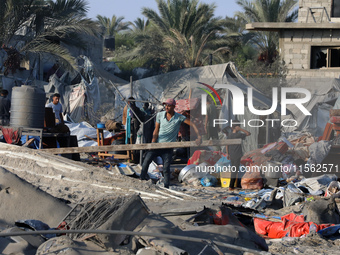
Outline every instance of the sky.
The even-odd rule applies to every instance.
[[[147,7],[152,9],[157,10],[157,5],[155,0],[86,0],[89,4],[89,10],[87,15],[89,18],[96,19],[97,14],[111,18],[113,14],[119,17],[120,15],[125,17],[124,21],[134,21],[137,17],[144,18],[144,17],[141,13],[142,7]],[[208,4],[213,3],[217,6],[215,10],[215,15],[224,18],[227,16],[232,17],[236,11],[241,11],[240,7],[236,4],[236,0],[202,0],[200,1]]]

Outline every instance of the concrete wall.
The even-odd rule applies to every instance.
[[[299,5],[298,22],[301,23],[314,23],[313,17],[312,16],[309,10],[309,8],[321,7],[321,8],[325,7],[325,8],[327,12],[326,14],[323,9],[313,9],[312,10],[315,19],[317,23],[324,22],[328,22],[327,15],[328,13],[328,16],[331,17],[332,0],[299,0]],[[323,16],[322,18],[322,14],[323,12]],[[308,20],[307,18],[308,15]]]
[[[311,65],[311,52],[312,46],[333,46],[340,47],[340,29],[336,30],[283,30],[280,34],[280,43],[279,48],[281,57],[285,62],[289,71],[288,76],[293,77],[299,76],[306,77],[318,77],[322,78],[326,77],[335,78],[339,78],[340,71],[340,67],[330,68],[310,69]]]

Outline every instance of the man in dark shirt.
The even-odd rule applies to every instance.
[[[241,143],[236,145],[230,145],[226,146],[227,159],[228,158],[231,162],[231,166],[236,169],[233,171],[231,171],[231,175],[229,187],[229,190],[233,190],[237,176],[237,174],[239,170],[241,158],[243,155],[242,147]],[[242,129],[239,124],[233,124],[231,128],[232,131],[227,135],[227,139],[245,139],[245,137],[251,135],[251,133],[246,130]],[[233,120],[232,123],[239,123],[239,121],[237,120]],[[237,183],[240,184],[240,182]]]
[[[8,92],[7,90],[1,90],[0,95],[0,125],[3,126],[8,126],[10,121],[10,108],[11,104],[10,99],[7,98]]]

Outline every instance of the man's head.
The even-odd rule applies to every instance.
[[[135,101],[129,101],[131,100],[135,100],[135,98],[133,97],[129,97],[127,102],[131,107],[131,105],[135,105]]]
[[[52,98],[52,102],[55,106],[56,105],[59,103],[60,98],[60,94],[59,93],[55,93]]]
[[[8,91],[4,89],[2,89],[0,93],[2,97],[3,96],[7,96],[8,95]]]
[[[176,101],[172,98],[167,99],[164,103],[163,101],[163,104],[165,107],[166,112],[169,113],[173,113],[176,105]]]
[[[239,131],[240,129],[240,124],[233,124],[235,123],[239,123],[240,121],[236,119],[232,120],[233,125],[232,123],[232,130],[234,130]]]
[[[143,109],[145,110],[149,108],[149,103],[147,102],[146,101],[143,105]]]

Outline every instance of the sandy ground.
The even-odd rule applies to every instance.
[[[46,152],[0,143],[0,166],[15,174],[44,191],[57,198],[65,200],[72,206],[81,200],[89,201],[102,198],[115,197],[120,195],[133,194],[139,194],[151,211],[157,213],[173,211],[179,211],[202,210],[204,206],[209,207],[221,205],[229,195],[225,188],[218,187],[214,188],[187,186],[174,181],[175,185],[172,189],[168,190],[153,184],[151,181],[141,181],[137,179],[119,174],[116,174],[104,168],[91,166],[84,163],[74,161],[58,156],[51,155]],[[274,254],[340,254],[340,240],[329,240],[321,238],[317,234],[303,238],[299,238],[292,240],[266,240],[270,248],[270,252]],[[176,219],[170,217],[169,219],[175,223]],[[19,208],[18,209],[25,210],[25,208]]]

